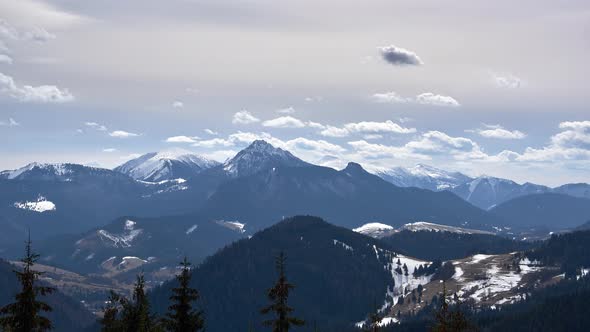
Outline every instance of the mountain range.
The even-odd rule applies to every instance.
[[[571,184],[553,188],[529,184],[520,185],[508,180],[487,177],[473,178],[457,172],[447,172],[422,164],[407,170],[397,168],[392,172],[372,174],[356,163],[350,163],[342,171],[306,163],[289,152],[258,139],[224,163],[213,162],[182,150],[146,154],[111,170],[72,164],[49,164],[33,163],[16,170],[0,172],[0,225],[2,229],[0,251],[10,252],[19,247],[27,229],[31,229],[33,238],[43,240],[66,234],[80,235],[99,229],[123,216],[135,218],[159,218],[163,224],[170,215],[192,217],[202,222],[230,221],[246,225],[251,233],[269,226],[285,217],[300,214],[318,215],[341,226],[355,228],[370,222],[379,222],[397,227],[410,223],[422,222],[494,232],[542,225],[548,232],[576,226],[590,219],[583,209],[563,225],[556,216],[568,206],[585,203],[589,196],[588,184]],[[501,207],[502,203],[545,192],[560,193],[545,197],[544,202],[556,213],[551,220],[533,217],[531,204],[517,204],[509,208]],[[581,203],[565,203],[577,200]]]

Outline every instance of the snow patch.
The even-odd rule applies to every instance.
[[[353,229],[353,231],[361,234],[370,236],[376,238],[384,237],[394,232],[394,227],[389,225],[377,222],[371,222],[373,223],[368,223],[361,226],[357,228]]]
[[[15,207],[20,209],[27,210],[40,213],[56,210],[56,205],[42,196],[38,196],[37,201],[32,201],[18,202],[14,203]]]
[[[196,224],[192,226],[188,229],[187,230],[185,233],[187,234],[185,235],[188,235],[194,232],[198,227],[198,224],[197,226]]]

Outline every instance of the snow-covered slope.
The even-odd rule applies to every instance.
[[[551,188],[530,183],[519,184],[513,181],[495,177],[481,176],[452,189],[454,193],[474,205],[487,210],[492,208],[497,205],[514,198],[526,195],[542,193],[551,191]]]
[[[381,223],[375,222],[371,222],[373,223],[368,223],[352,230],[355,232],[375,238],[379,238],[387,236],[396,231],[394,227]]]
[[[68,163],[42,163],[34,162],[15,170],[8,170],[0,172],[0,178],[10,180],[44,181],[54,181],[69,182],[82,177],[97,176],[114,176],[113,171],[106,169]]]
[[[155,152],[145,154],[135,159],[133,159],[115,168],[114,170],[130,176],[135,179],[145,181],[156,182],[181,178],[189,178],[203,171],[219,164],[218,162],[207,159],[182,149],[174,149],[157,153]]]
[[[298,167],[311,166],[309,164],[291,154],[290,152],[275,147],[263,140],[257,140],[241,151],[234,157],[223,164],[223,170],[232,177],[238,177],[251,175],[263,170],[265,170],[280,166]]]
[[[451,189],[471,180],[471,178],[459,172],[450,172],[430,166],[422,164],[418,164],[415,166],[410,168],[398,167],[383,171],[377,172],[377,175],[387,181],[392,183],[397,186],[404,187],[415,187],[432,190],[444,190]]]
[[[419,222],[409,223],[404,225],[400,230],[406,230],[415,232],[420,231],[448,232],[452,233],[465,234],[488,234],[492,235],[495,233],[479,230],[469,229],[465,228],[443,225],[421,221]]]
[[[376,238],[382,238],[405,230],[415,232],[423,231],[442,232],[447,232],[461,234],[486,234],[493,235],[494,233],[485,231],[444,225],[421,221],[418,222],[408,223],[396,229],[392,226],[376,222],[365,224],[352,230],[355,232]]]

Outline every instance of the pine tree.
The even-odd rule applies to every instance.
[[[121,297],[113,291],[111,291],[108,299],[107,304],[104,309],[104,314],[102,319],[99,320],[102,326],[101,331],[104,332],[116,332],[122,330],[122,324],[118,317],[120,309]]]
[[[122,330],[129,332],[151,332],[160,330],[158,325],[155,321],[154,317],[150,312],[150,305],[147,297],[145,293],[145,281],[143,275],[139,274],[134,286],[133,297],[133,301],[129,301],[122,297],[120,302],[123,308],[122,313],[122,318],[121,322],[123,327]]]
[[[7,331],[18,332],[37,332],[50,330],[53,327],[51,321],[47,318],[40,315],[41,312],[49,312],[53,310],[48,304],[37,299],[38,296],[45,296],[52,293],[56,290],[52,287],[40,286],[36,284],[43,273],[31,269],[38,259],[39,255],[33,252],[29,233],[25,249],[25,257],[21,259],[23,266],[22,271],[14,270],[22,287],[20,292],[15,296],[16,302],[0,308],[0,327]]]
[[[267,314],[273,311],[276,316],[275,319],[265,321],[264,324],[273,328],[273,332],[288,332],[291,326],[300,326],[304,325],[304,321],[289,315],[295,310],[288,306],[287,302],[290,291],[296,287],[287,281],[285,269],[286,257],[282,251],[276,259],[276,267],[279,277],[274,286],[268,290],[267,296],[271,302],[271,304],[261,310],[261,314]]]
[[[168,331],[177,332],[185,332],[202,331],[204,328],[204,320],[202,316],[202,311],[193,310],[192,303],[199,298],[199,294],[197,290],[189,287],[192,275],[190,264],[185,256],[181,264],[182,268],[181,272],[176,278],[180,286],[172,289],[173,295],[169,298],[174,302],[169,308],[166,319],[164,319],[164,325]]]
[[[443,282],[443,291],[440,298],[440,305],[439,309],[436,313],[435,316],[436,325],[430,330],[433,332],[453,332],[472,331],[476,330],[468,321],[460,307],[461,303],[458,298],[456,298],[457,304],[454,311],[449,311],[449,305],[446,298],[447,296],[446,287]]]

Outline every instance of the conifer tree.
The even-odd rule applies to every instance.
[[[199,298],[199,294],[196,289],[190,288],[190,283],[192,275],[190,264],[186,257],[181,263],[182,269],[180,274],[176,278],[180,286],[173,288],[173,295],[169,298],[174,302],[169,308],[168,316],[164,320],[164,324],[167,330],[173,332],[185,332],[202,331],[204,328],[204,320],[202,316],[202,311],[194,310],[191,304]]]
[[[38,280],[43,273],[31,269],[40,256],[32,251],[32,244],[29,233],[29,237],[26,242],[25,255],[21,260],[23,264],[22,271],[14,270],[21,285],[21,292],[15,296],[16,302],[12,303],[0,308],[0,327],[7,331],[18,332],[37,332],[50,330],[52,326],[51,320],[41,315],[41,312],[49,312],[53,309],[46,303],[38,300],[37,296],[45,296],[54,292],[55,288],[38,285]]]
[[[102,326],[101,331],[104,332],[114,332],[121,331],[122,327],[122,323],[118,317],[120,309],[121,297],[113,291],[111,291],[108,299],[107,304],[104,309],[104,314],[102,319],[99,320]]]
[[[141,273],[137,278],[134,288],[132,302],[122,297],[120,302],[123,308],[122,313],[122,318],[121,323],[124,331],[131,332],[152,332],[161,330],[155,320],[154,316],[150,312],[150,305],[147,297],[145,293],[145,281],[143,276]]]
[[[282,251],[276,259],[276,267],[279,278],[273,287],[268,290],[267,295],[272,304],[260,310],[262,314],[274,313],[276,317],[273,319],[264,321],[264,325],[272,326],[272,332],[288,332],[291,326],[300,326],[304,325],[304,321],[289,315],[295,310],[287,304],[289,292],[295,288],[295,286],[287,281],[285,268],[286,258]]]

